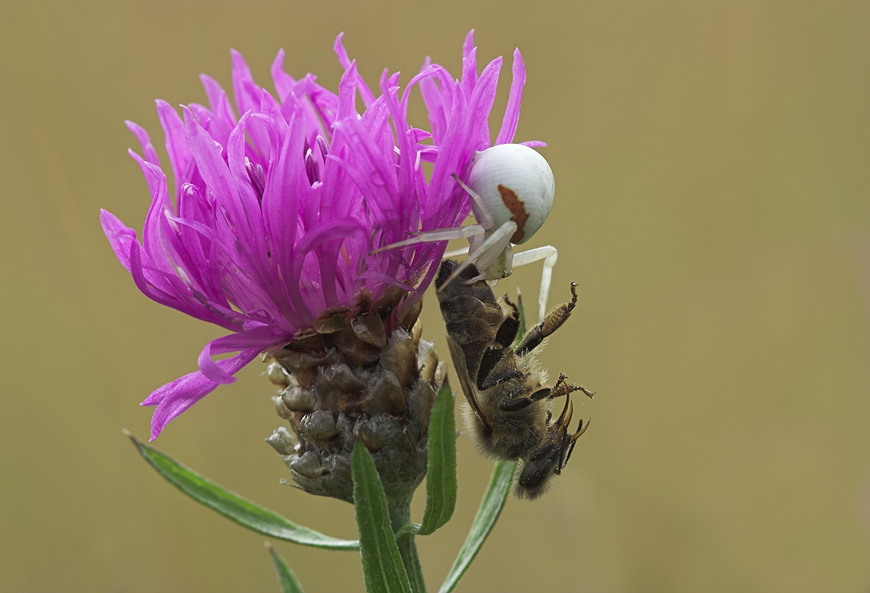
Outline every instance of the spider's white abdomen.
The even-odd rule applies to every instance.
[[[520,244],[528,240],[544,223],[552,207],[555,191],[554,175],[546,159],[533,149],[519,144],[504,144],[491,147],[475,154],[467,184],[482,200],[494,220],[493,229],[512,219],[517,225],[517,230],[510,240],[513,244]],[[475,215],[480,221],[480,214],[475,207]]]

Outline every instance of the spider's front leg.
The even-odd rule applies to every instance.
[[[480,225],[470,225],[464,227],[441,229],[429,231],[421,232],[407,239],[386,245],[373,250],[370,254],[375,254],[407,246],[423,243],[430,243],[464,238],[471,240],[478,236],[483,236],[487,230]]]
[[[499,227],[480,235],[471,238],[467,257],[446,280],[444,285],[448,284],[457,278],[462,271],[473,263],[481,272],[480,276],[465,281],[470,284],[482,279],[489,281],[497,281],[510,275],[512,270],[513,256],[509,239],[516,230],[516,224],[511,221],[507,221]]]

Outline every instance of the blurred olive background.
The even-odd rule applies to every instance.
[[[201,346],[222,332],[143,298],[113,256],[97,222],[101,206],[140,229],[150,197],[140,171],[125,150],[136,143],[122,121],[140,122],[162,144],[153,101],[204,102],[199,72],[230,84],[229,48],[242,50],[259,81],[269,87],[268,67],[278,48],[287,50],[287,70],[335,87],[341,72],[330,48],[339,31],[366,76],[376,78],[384,67],[412,74],[427,54],[458,74],[463,36],[474,27],[481,62],[521,47],[529,73],[518,139],[543,139],[559,184],[556,209],[533,246],[553,242],[561,251],[551,301],[565,299],[572,279],[581,285],[581,303],[570,323],[553,337],[541,361],[600,393],[578,411],[594,420],[566,471],[545,497],[533,503],[511,500],[488,543],[458,589],[467,592],[767,592],[868,591],[870,575],[870,106],[870,4],[863,2],[758,1],[716,2],[395,2],[118,2],[87,0],[73,3],[4,3],[0,9],[0,176],[5,212],[2,217],[4,406],[0,418],[0,590],[12,592],[262,592],[279,590],[261,538],[186,499],[141,462],[120,429],[147,437],[151,410],[137,405],[153,388],[194,369]],[[278,484],[289,473],[263,440],[279,422],[269,398],[273,390],[256,363],[168,427],[156,446],[237,492],[329,534],[355,538],[351,507]],[[460,502],[453,522],[419,543],[429,587],[436,590],[458,551],[489,476],[490,466],[462,437],[460,441]],[[363,590],[358,555],[276,544],[310,592]],[[521,270],[503,288],[535,295],[541,269]],[[446,358],[441,320],[430,302],[423,320]]]

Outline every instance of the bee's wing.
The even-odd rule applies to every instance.
[[[491,426],[480,406],[477,400],[476,391],[470,377],[469,369],[467,368],[466,357],[459,345],[448,335],[447,340],[454,366],[464,395],[473,412],[479,423],[489,431],[491,431]]]

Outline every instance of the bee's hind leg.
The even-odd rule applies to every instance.
[[[524,338],[516,349],[516,355],[522,356],[541,344],[542,341],[557,330],[570,316],[578,301],[578,297],[576,289],[577,283],[571,282],[571,292],[572,296],[571,300],[560,305],[544,317],[542,321],[529,330]]]

